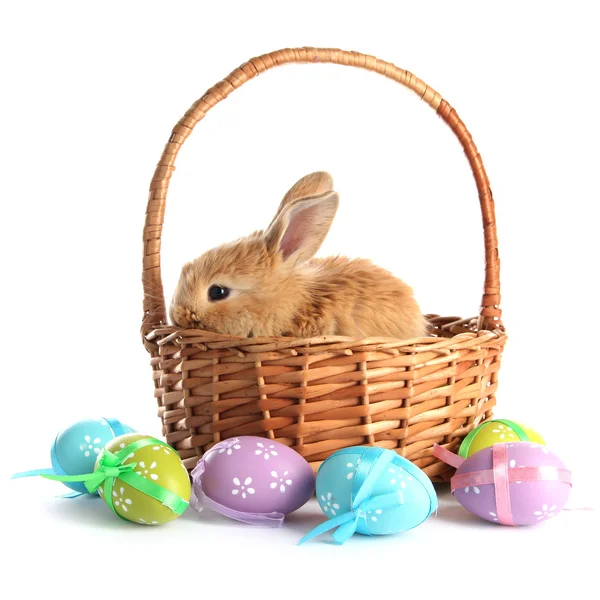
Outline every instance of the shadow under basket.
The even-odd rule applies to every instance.
[[[501,357],[506,338],[500,312],[499,262],[493,198],[481,159],[468,131],[452,107],[438,93],[409,72],[369,55],[333,49],[300,48],[276,51],[250,60],[204,94],[175,126],[151,181],[144,233],[144,317],[142,325],[143,344],[150,353],[159,412],[166,441],[177,450],[190,472],[204,453],[222,439],[251,434],[276,440],[298,451],[316,471],[323,460],[341,448],[359,445],[373,445],[394,450],[421,468],[434,481],[448,481],[454,470],[433,456],[433,445],[437,443],[456,453],[463,438],[482,421],[492,416]],[[290,338],[238,338],[199,330],[168,327],[160,267],[160,243],[168,185],[181,145],[208,111],[241,85],[270,68],[289,63],[335,63],[375,71],[408,87],[435,110],[456,134],[469,161],[478,190],[483,221],[486,263],[484,291],[479,318],[466,319],[428,315],[431,337],[408,340],[385,338],[356,339],[343,337]]]

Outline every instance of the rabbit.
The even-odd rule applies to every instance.
[[[426,335],[426,321],[409,286],[385,270],[364,259],[351,259],[343,257],[313,258],[327,235],[337,210],[339,201],[331,176],[324,172],[316,172],[301,178],[285,195],[272,221],[267,229],[210,250],[184,266],[172,300],[170,315],[173,324],[182,328],[194,328],[238,337],[291,336],[301,338],[323,336],[418,338]]]

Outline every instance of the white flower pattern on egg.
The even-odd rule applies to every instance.
[[[378,516],[382,515],[382,509],[377,509],[374,511],[367,511],[366,516],[365,514],[365,519],[369,518],[373,522],[377,522],[378,520]]]
[[[547,504],[543,504],[540,510],[533,511],[534,516],[536,516],[538,521],[545,519],[548,519],[556,515],[557,506],[553,505],[549,507]]]
[[[282,473],[284,474],[280,477],[277,472],[273,470],[270,475],[279,481],[274,481],[270,483],[270,488],[275,489],[279,486],[280,493],[285,493],[286,489],[286,486],[291,486],[293,482],[291,479],[287,478],[289,472],[287,470]]]
[[[479,487],[475,486],[472,486],[472,488],[475,494],[480,494],[480,490]],[[471,488],[471,486],[468,486],[464,489],[465,493],[469,493]]]
[[[239,478],[235,477],[233,479],[233,484],[237,487],[232,490],[232,495],[236,495],[240,494],[243,499],[246,499],[248,495],[252,495],[255,494],[255,489],[251,487],[247,487],[252,483],[252,478],[247,476],[242,484]]]
[[[148,522],[141,518],[138,518],[138,522],[143,524],[150,525],[157,525],[158,523],[159,522],[155,521]]]
[[[517,438],[512,428],[506,426],[502,424],[496,424],[496,428],[491,431],[494,433],[500,434],[498,439],[504,439],[508,436],[510,438]]]
[[[498,517],[496,513],[494,512],[489,512],[489,514],[492,518],[493,521],[498,522]]]
[[[255,455],[260,456],[262,455],[265,460],[268,460],[272,456],[278,456],[278,452],[274,448],[276,447],[272,444],[268,446],[268,447],[262,443],[258,441],[257,445],[259,449],[255,450]]]
[[[218,450],[218,454],[222,454],[225,453],[229,456],[233,455],[234,450],[238,450],[242,448],[241,447],[238,443],[234,445],[227,448],[221,448]]]
[[[340,504],[336,503],[334,498],[331,492],[327,492],[326,497],[322,494],[320,497],[322,509],[325,513],[329,511],[332,515],[336,516],[337,512],[336,511],[340,509]]]
[[[171,453],[169,448],[165,446],[161,446],[157,445],[152,447],[152,448],[154,451],[158,451],[162,449],[165,454],[169,454]]]
[[[350,472],[346,474],[346,479],[351,480],[354,476],[360,464],[361,460],[360,458],[356,461],[356,465],[355,465],[351,462],[346,463],[346,468],[350,469]]]
[[[404,480],[403,474],[401,469],[396,470],[392,468],[387,469],[391,475],[390,484],[399,486],[403,489],[405,489],[407,484]]]
[[[113,503],[115,507],[118,507],[125,512],[129,512],[127,506],[131,506],[133,503],[131,499],[125,497],[125,491],[123,487],[120,486],[119,493],[113,490],[112,494],[115,499]]]
[[[157,467],[156,461],[154,461],[147,467],[144,461],[140,461],[137,466],[141,469],[135,472],[146,479],[150,478],[155,481],[160,477],[155,473],[149,472]]]
[[[84,442],[80,443],[80,449],[84,454],[85,457],[89,457],[92,452],[98,455],[102,448],[100,444],[101,444],[101,439],[97,437],[92,440],[91,436],[85,434],[84,438]]]

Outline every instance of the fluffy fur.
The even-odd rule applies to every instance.
[[[356,337],[384,336],[405,339],[425,336],[426,324],[410,287],[387,271],[364,259],[350,259],[343,257],[313,258],[328,232],[336,212],[339,200],[330,175],[320,172],[305,176],[288,191],[268,229],[211,250],[184,266],[173,299],[170,312],[173,323],[184,328],[196,328],[240,337],[279,336],[309,337],[324,335],[338,335]],[[224,300],[210,301],[207,290],[215,284],[231,288],[230,296]]]

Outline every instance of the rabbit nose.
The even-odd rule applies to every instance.
[[[193,321],[191,311],[185,307],[181,305],[175,305],[172,310],[172,319],[176,325],[181,327],[188,328],[193,326]]]
[[[202,323],[195,314],[191,313],[191,323],[190,327],[201,329],[205,329]]]

